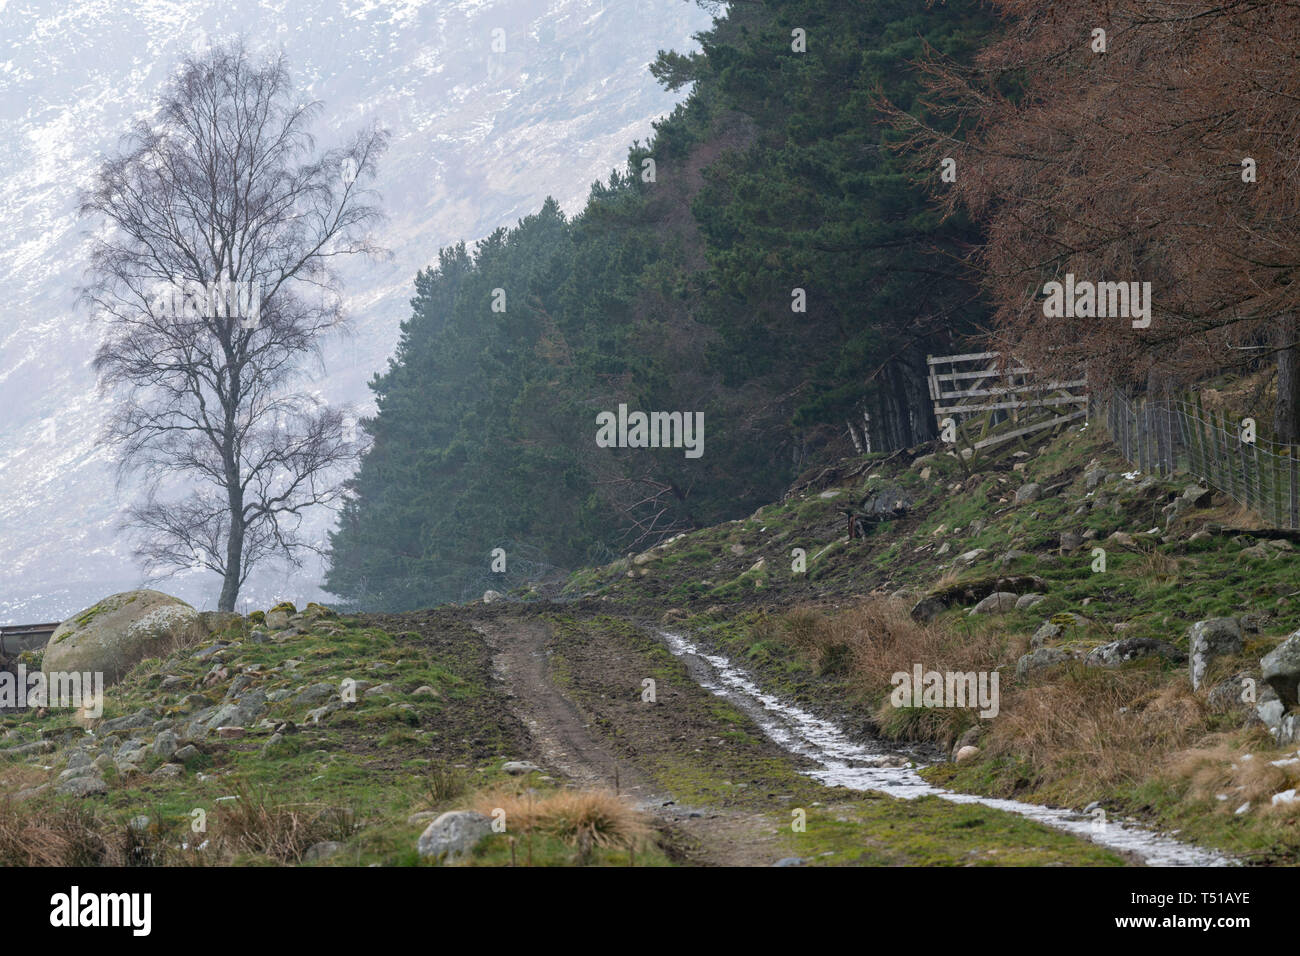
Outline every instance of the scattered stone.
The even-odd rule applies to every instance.
[[[317,703],[328,699],[336,693],[336,689],[332,683],[317,683],[308,686],[301,690],[293,699],[292,703],[296,705]]]
[[[1015,609],[1020,611],[1029,610],[1046,600],[1046,595],[1035,592],[1030,592],[1019,597],[1016,602]]]
[[[1089,652],[1085,660],[1086,666],[1103,667],[1114,667],[1136,660],[1154,656],[1162,657],[1176,663],[1180,663],[1186,660],[1186,655],[1170,643],[1150,638],[1135,638],[1122,639],[1101,645]]]
[[[540,772],[541,768],[533,763],[525,761],[508,761],[502,765],[502,770],[506,773],[512,775],[521,775],[533,772]]]
[[[955,756],[955,762],[959,764],[965,763],[975,759],[980,753],[980,749],[972,744],[959,748]]]
[[[1010,592],[997,591],[984,598],[969,611],[969,615],[992,614],[999,614],[1008,612],[1014,609],[1019,598],[1017,594]]]
[[[1262,678],[1273,689],[1285,708],[1295,707],[1298,702],[1298,685],[1300,685],[1300,629],[1290,635],[1261,660]]]
[[[448,863],[454,863],[468,856],[479,842],[491,832],[491,818],[472,811],[450,811],[442,814],[430,823],[417,842],[417,850],[420,856]]]
[[[150,728],[158,718],[158,714],[150,708],[145,708],[133,714],[105,721],[98,727],[101,732],[113,733],[117,731]]]
[[[1249,699],[1248,691],[1254,686],[1254,680],[1248,672],[1240,672],[1216,683],[1207,696],[1207,704],[1211,711],[1218,713],[1225,713],[1235,711],[1249,711],[1256,702]]]
[[[1020,487],[1016,492],[1014,498],[1014,503],[1017,505],[1034,502],[1040,499],[1042,490],[1041,485],[1037,483],[1029,483]]]
[[[968,566],[984,558],[989,553],[987,549],[977,548],[958,555],[953,562],[954,567]]]
[[[490,604],[502,600],[504,596],[501,592],[494,590],[488,590],[483,593],[482,602],[485,604]]]
[[[1243,648],[1243,636],[1239,620],[1230,616],[1199,621],[1190,626],[1187,637],[1191,655],[1191,678],[1193,689],[1199,689],[1208,668],[1215,659],[1240,653]]]
[[[779,859],[772,864],[773,867],[785,867],[800,866],[804,865],[806,861],[802,858],[798,857],[788,857]]]
[[[105,794],[108,790],[106,783],[101,777],[95,775],[74,777],[57,784],[55,788],[58,793],[83,798],[94,795]]]
[[[170,730],[165,730],[157,735],[152,747],[152,752],[166,761],[170,759],[179,749],[179,742],[176,734]]]
[[[1020,678],[1025,678],[1037,671],[1075,660],[1077,655],[1055,647],[1040,647],[1017,659],[1016,676]]]
[[[216,731],[219,737],[229,739],[239,738],[244,736],[247,730],[242,726],[236,726],[224,725],[216,728]]]
[[[160,691],[168,692],[188,686],[189,682],[187,679],[172,675],[167,675],[160,684]]]
[[[172,756],[174,760],[181,763],[187,763],[200,756],[202,752],[192,744],[188,744],[178,749]]]
[[[302,860],[307,863],[318,862],[328,859],[343,850],[343,844],[335,841],[322,841],[307,848],[303,855]]]
[[[154,778],[159,778],[163,779],[172,778],[177,778],[183,775],[185,769],[182,765],[175,763],[165,763],[157,768],[150,776]]]
[[[441,695],[432,687],[428,685],[422,685],[412,692],[412,696],[425,697],[440,697]]]

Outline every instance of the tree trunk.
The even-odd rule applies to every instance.
[[[218,605],[219,611],[234,611],[240,588],[240,581],[242,569],[242,551],[244,531],[242,520],[237,513],[232,513],[232,523],[227,545],[226,565],[222,589]]]
[[[1297,325],[1295,315],[1279,319],[1274,346],[1280,349],[1277,353],[1277,396],[1274,418],[1274,428],[1277,441],[1283,444],[1300,444],[1300,348],[1297,344]]]

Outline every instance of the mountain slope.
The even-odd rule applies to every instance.
[[[114,525],[130,489],[114,490],[108,452],[95,444],[105,405],[86,366],[97,337],[74,298],[86,257],[82,224],[74,218],[76,189],[135,116],[151,107],[151,96],[181,54],[213,37],[245,32],[254,50],[283,48],[299,85],[326,105],[319,136],[323,146],[372,119],[390,128],[394,136],[377,184],[390,219],[375,238],[393,253],[387,261],[350,263],[343,269],[353,332],[329,344],[311,388],[331,403],[368,402],[365,382],[392,352],[410,293],[410,279],[446,243],[479,237],[535,208],[548,193],[572,209],[675,98],[659,89],[645,67],[661,47],[688,48],[709,17],[693,5],[671,0],[657,2],[554,0],[340,2],[306,5],[239,0],[233,3],[102,2],[66,5],[50,2],[0,4],[0,243],[0,420],[0,546],[3,550],[0,620],[56,619],[141,580]],[[247,597],[267,604],[278,592],[311,597],[321,570],[310,566],[292,576],[266,575]],[[202,574],[183,574],[165,586],[202,607],[210,604],[219,582]],[[493,30],[504,30],[505,52],[492,52]],[[315,529],[322,540],[331,518],[321,515]]]

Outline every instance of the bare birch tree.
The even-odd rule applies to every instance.
[[[378,252],[368,234],[380,215],[368,183],[387,136],[375,127],[357,133],[341,148],[319,153],[308,128],[322,107],[295,94],[283,55],[256,62],[240,40],[185,59],[167,85],[154,116],[135,125],[81,196],[80,212],[102,225],[94,237],[85,301],[106,329],[93,363],[102,387],[118,399],[105,436],[116,447],[121,474],[145,477],[145,494],[129,511],[127,523],[141,534],[137,554],[154,573],[202,566],[223,576],[219,608],[231,611],[252,568],[274,555],[298,565],[311,546],[299,533],[306,512],[337,499],[345,473],[359,452],[347,408],[332,407],[295,390],[326,334],[342,326],[341,287],[332,265],[340,256]]]

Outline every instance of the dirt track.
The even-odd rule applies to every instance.
[[[674,738],[689,737],[691,729],[670,718],[667,728],[637,727],[639,720],[610,720],[607,715],[591,713],[574,700],[576,694],[557,679],[551,648],[556,638],[548,624],[538,619],[505,618],[473,625],[495,650],[494,667],[509,692],[512,709],[531,733],[535,761],[549,771],[559,773],[580,786],[616,790],[629,796],[658,821],[663,843],[682,861],[703,865],[767,865],[791,853],[766,814],[727,806],[681,806],[670,792],[657,784],[641,763],[656,763],[656,749]],[[596,690],[614,684],[639,688],[637,662],[620,653],[614,642],[601,642],[583,657],[582,673],[566,675],[566,681],[579,683],[586,695],[597,694],[606,701],[613,695]],[[669,699],[691,691],[707,698],[702,688],[668,688]],[[654,712],[633,703],[622,709],[625,717]],[[620,745],[615,747],[596,725],[616,730]],[[677,708],[659,710],[660,714],[673,714]],[[639,762],[632,753],[646,758]]]

